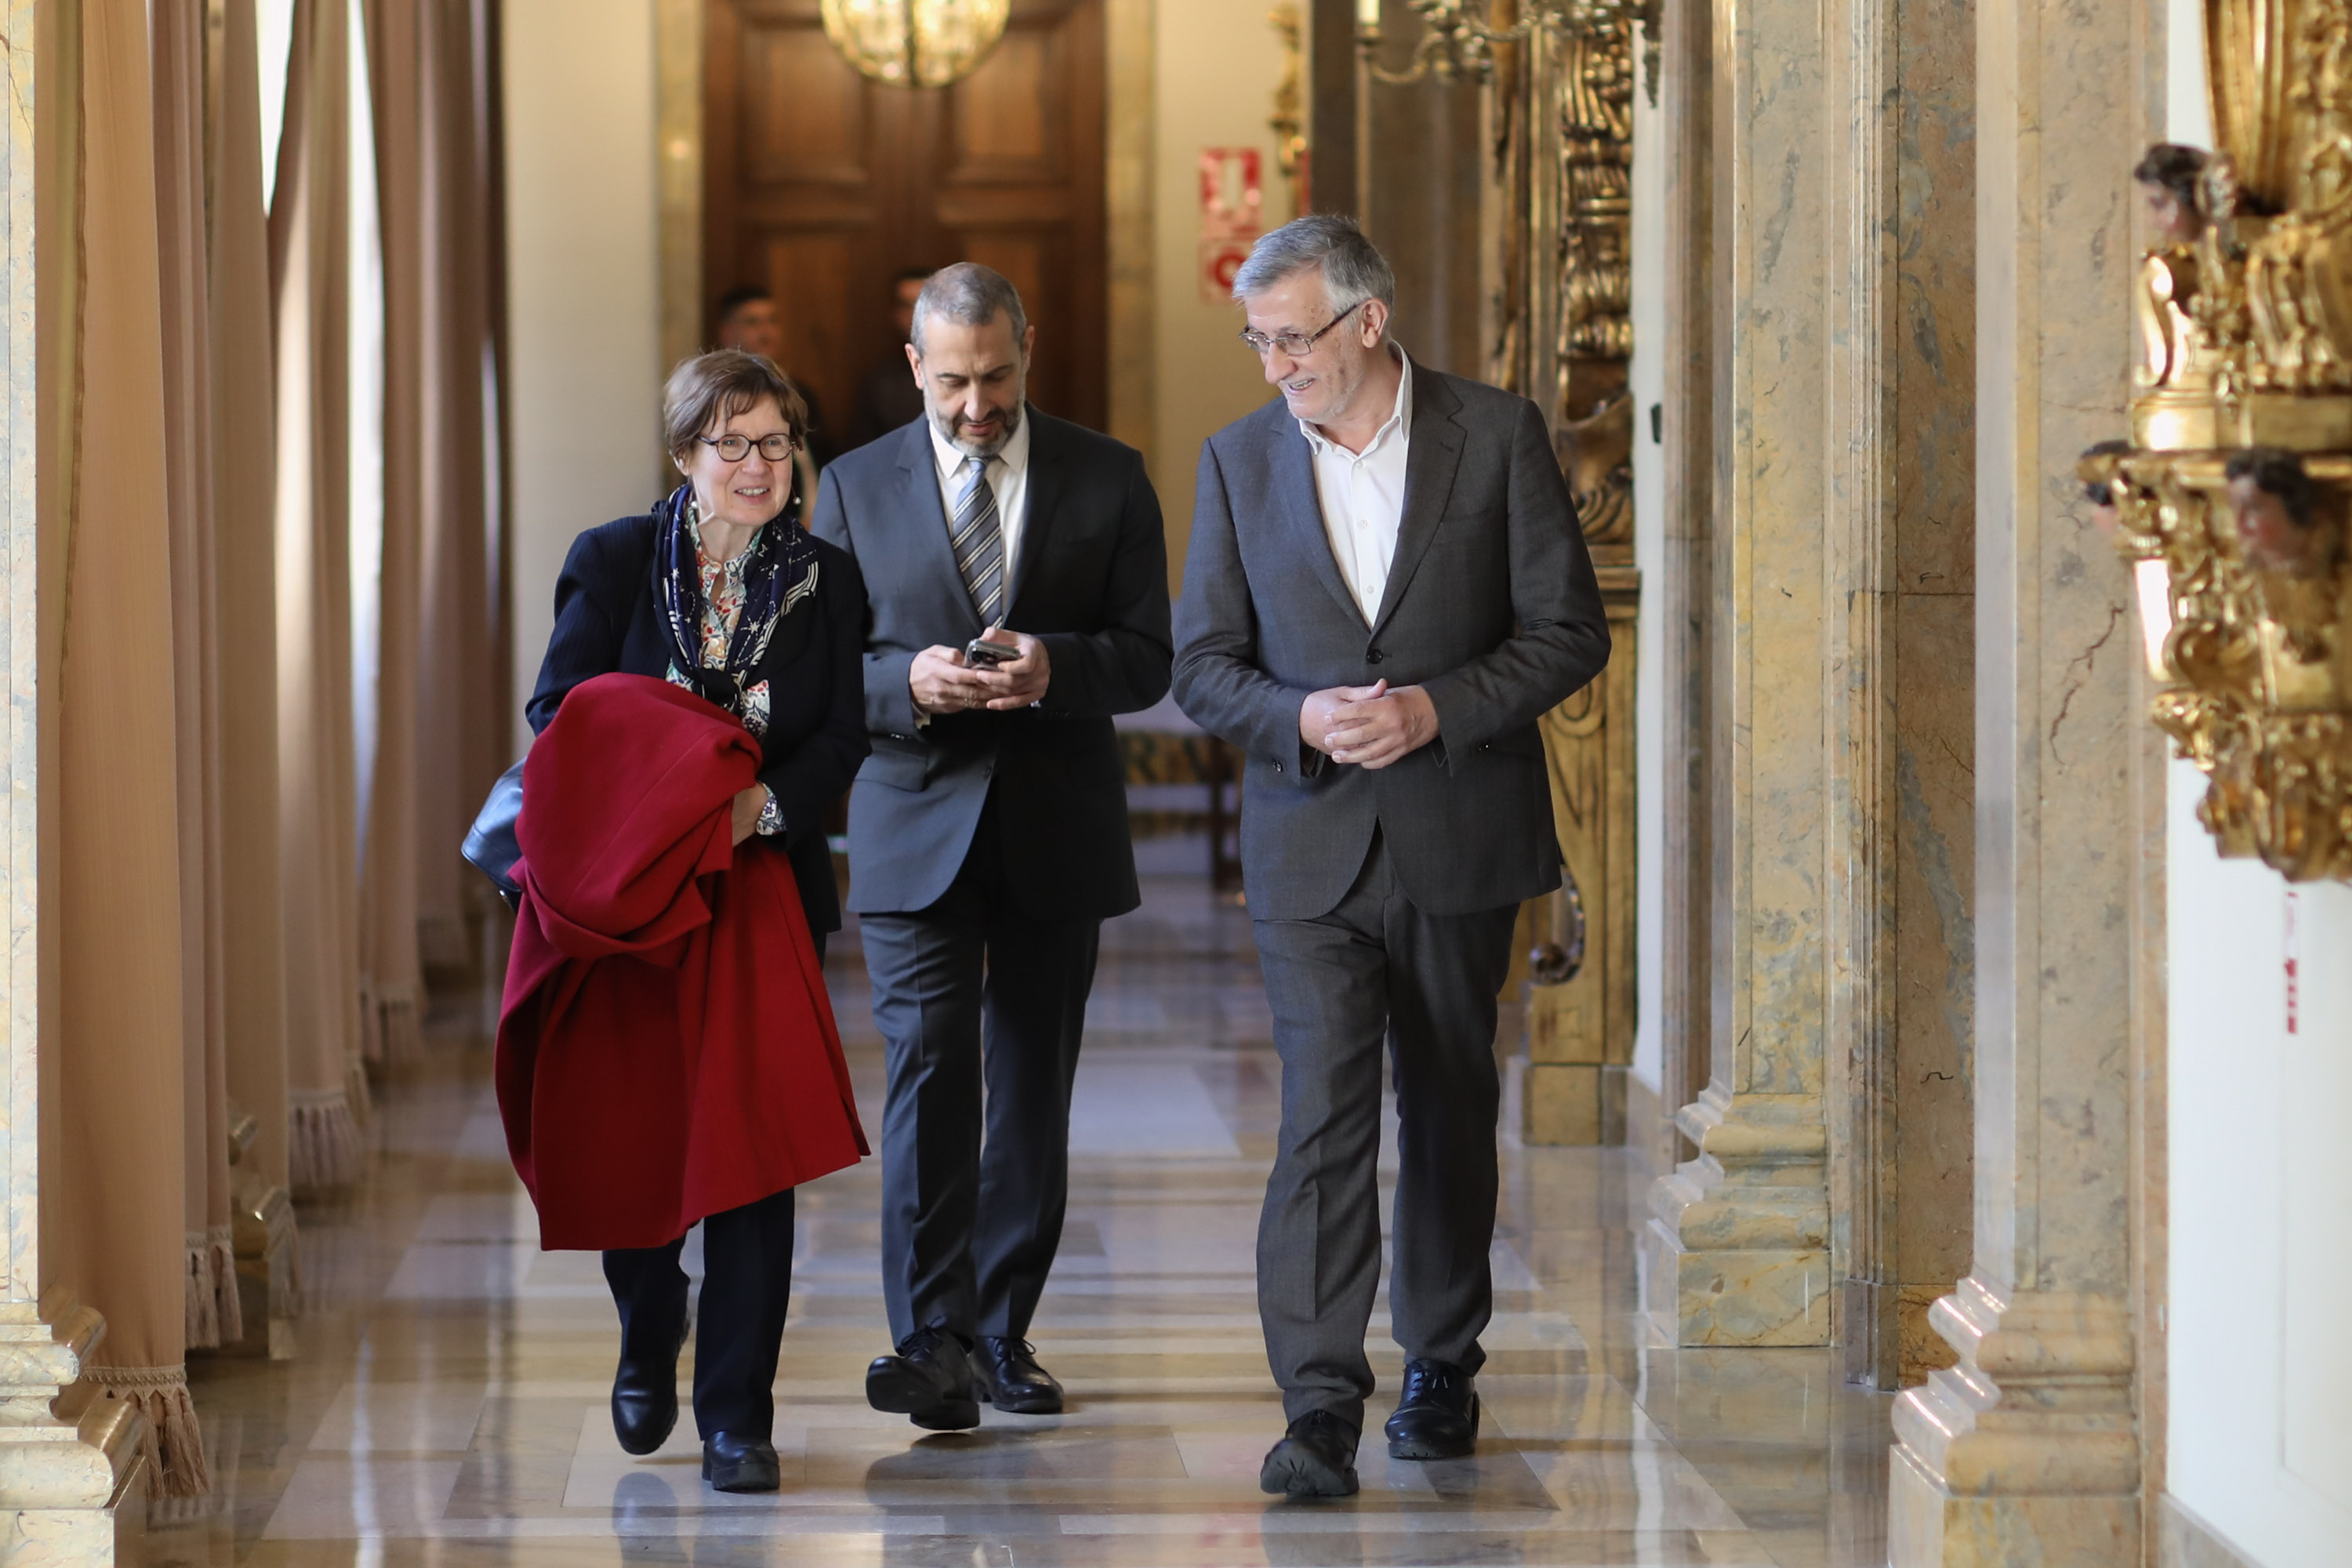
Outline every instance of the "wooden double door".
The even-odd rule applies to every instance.
[[[850,421],[866,373],[897,351],[893,279],[903,271],[971,260],[996,268],[1018,287],[1038,337],[1029,395],[1043,409],[1100,429],[1107,420],[1107,262],[1104,214],[1104,42],[1102,0],[1013,0],[1006,37],[973,75],[944,89],[908,89],[865,79],[831,47],[822,28],[819,0],[708,0],[705,61],[705,308],[743,283],[765,284],[782,307],[787,371],[814,387],[836,434]]]

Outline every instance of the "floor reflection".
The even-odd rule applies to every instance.
[[[539,1251],[533,1214],[506,1163],[481,1045],[453,1026],[383,1085],[374,1179],[335,1202],[305,1206],[300,1358],[290,1363],[203,1359],[192,1369],[217,1488],[214,1497],[157,1511],[147,1560],[202,1565],[563,1563],[1001,1565],[1705,1564],[1840,1568],[1883,1562],[1887,1400],[1842,1384],[1829,1352],[1676,1352],[1651,1346],[1635,1314],[1630,1215],[1643,1186],[1618,1152],[1508,1149],[1482,1442],[1474,1458],[1443,1465],[1390,1462],[1374,1432],[1360,1458],[1363,1493],[1342,1503],[1291,1506],[1256,1492],[1257,1462],[1283,1424],[1255,1325],[1251,1268],[1256,1211],[1275,1131],[1279,1089],[1245,916],[1190,875],[1151,876],[1144,910],[1108,929],[1076,1113],[1068,1238],[1034,1338],[1072,1395],[1064,1417],[986,1416],[978,1432],[930,1436],[863,1405],[864,1363],[885,1347],[877,1267],[878,1173],[872,1163],[803,1190],[793,1307],[778,1384],[781,1495],[728,1498],[703,1487],[690,1423],[657,1455],[632,1459],[614,1442],[605,1407],[616,1336],[593,1257]],[[868,1123],[879,1120],[880,1067],[853,933],[828,969]],[[1373,1361],[1388,1391],[1402,1371],[1381,1306]]]

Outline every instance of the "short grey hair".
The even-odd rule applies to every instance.
[[[1025,336],[1028,323],[1019,292],[1004,276],[982,264],[964,262],[951,265],[929,276],[915,303],[909,339],[919,356],[923,353],[926,325],[934,315],[968,326],[983,326],[1002,312],[1009,318],[1016,348]]]
[[[1393,310],[1396,290],[1394,271],[1353,219],[1343,216],[1317,214],[1297,218],[1261,237],[1234,275],[1231,297],[1238,302],[1265,291],[1307,268],[1321,268],[1331,310],[1343,312],[1374,298]]]

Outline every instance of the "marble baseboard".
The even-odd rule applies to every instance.
[[[1934,1330],[1928,1318],[1935,1302],[1950,1290],[1951,1285],[1903,1284],[1850,1278],[1842,1282],[1842,1331],[1845,1380],[1858,1385],[1891,1391],[1920,1385],[1931,1372],[1957,1364],[1957,1352]]]
[[[2245,1555],[2200,1516],[2168,1492],[2160,1498],[2157,1562],[2159,1568],[2259,1568],[2252,1559]]]
[[[1825,1347],[1835,1343],[1827,1249],[1694,1249],[1686,1247],[1664,1221],[1653,1218],[1641,1235],[1642,1297],[1654,1328],[1672,1344],[1687,1347],[1708,1346]]]
[[[1629,1069],[1622,1065],[1574,1064],[1535,1061],[1527,1064],[1521,1084],[1523,1141],[1529,1145],[1592,1147],[1622,1145],[1627,1140]]]
[[[102,1509],[35,1508],[8,1510],[0,1519],[0,1568],[127,1568],[142,1561],[139,1543],[145,1534],[149,1508],[149,1474],[143,1457],[133,1456],[117,1486],[113,1498]]]
[[[2066,1564],[2070,1568],[2136,1568],[2139,1561],[2138,1499],[2127,1495],[1955,1496],[1907,1450],[1898,1446],[1892,1458],[1889,1478],[1888,1561],[1891,1568],[2011,1568],[2017,1564]]]
[[[1676,1161],[1675,1131],[1671,1118],[1676,1107],[1667,1105],[1660,1093],[1629,1069],[1624,1069],[1623,1092],[1625,1134],[1623,1142],[1628,1152],[1627,1169],[1628,1178],[1636,1187],[1672,1170]],[[1636,1214],[1636,1228],[1646,1215],[1645,1206]]]

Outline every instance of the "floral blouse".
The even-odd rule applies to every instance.
[[[722,668],[747,595],[743,574],[758,533],[740,553],[725,563],[714,563],[701,551],[698,511],[689,508],[688,525],[693,532],[705,608],[700,625],[702,662],[705,668]],[[762,681],[744,688],[743,723],[754,737],[763,737],[769,722],[771,702],[769,682]],[[772,837],[784,832],[780,801],[771,791],[756,826],[757,834]],[[674,668],[669,674],[673,684],[691,687]]]

